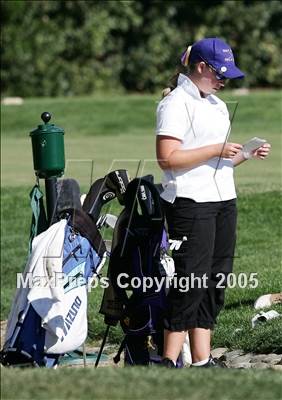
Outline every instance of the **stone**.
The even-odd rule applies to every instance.
[[[24,101],[23,102],[23,98],[19,97],[5,97],[7,98],[2,98],[4,99],[0,102],[4,105],[22,105]]]
[[[265,358],[265,354],[258,354],[253,357],[252,358],[250,362],[253,363],[265,362],[263,361]]]
[[[264,356],[266,357],[263,360],[263,362],[268,363],[273,365],[282,363],[282,356],[278,354],[269,354]]]
[[[272,354],[263,354],[254,356],[251,360],[251,363],[261,362],[266,363],[273,365],[278,364],[282,361],[282,356],[278,354],[270,353]]]
[[[235,89],[232,91],[234,95],[242,95],[240,96],[248,95],[250,92],[248,88],[237,88],[239,89]]]
[[[244,354],[244,351],[239,349],[235,350],[234,350],[230,352],[224,354],[221,358],[223,361],[227,361],[228,362],[235,358]]]
[[[4,321],[5,320],[1,321],[0,330],[1,334],[0,339],[0,348],[2,349],[3,346],[5,341],[5,335],[7,326],[7,322],[6,320]]]
[[[228,353],[228,348],[222,347],[218,347],[220,348],[216,348],[211,351],[212,356],[215,358],[219,358],[223,356],[227,351]]]
[[[247,369],[251,368],[251,364],[249,363],[237,363],[239,364],[231,365],[227,365],[228,368],[241,369]]]
[[[230,363],[232,366],[237,364],[246,363],[250,363],[251,358],[252,360],[253,355],[252,353],[248,353],[231,359],[230,362]]]
[[[256,362],[254,363],[250,363],[251,368],[262,369],[268,369],[272,366],[268,364],[263,362]]]
[[[273,370],[277,370],[282,372],[282,365],[272,365],[269,367]]]

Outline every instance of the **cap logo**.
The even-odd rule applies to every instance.
[[[227,71],[227,68],[224,66],[223,65],[220,69],[220,72],[224,72],[223,73]]]
[[[224,61],[229,62],[234,62],[234,58],[231,56],[224,58]]]

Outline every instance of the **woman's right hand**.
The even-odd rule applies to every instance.
[[[242,149],[244,147],[240,144],[236,143],[227,143],[223,144],[219,144],[219,154],[217,154],[223,158],[232,158],[236,156]]]

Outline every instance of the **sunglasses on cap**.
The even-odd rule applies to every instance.
[[[217,72],[217,70],[205,60],[202,58],[201,58],[204,63],[214,72],[215,72],[215,76],[217,80],[226,80],[227,78],[221,74]]]

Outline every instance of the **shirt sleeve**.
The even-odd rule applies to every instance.
[[[185,102],[170,96],[168,98],[164,98],[159,104],[157,111],[157,116],[156,135],[164,135],[174,137],[183,141],[186,133],[190,125],[188,117],[188,112],[186,108]]]

